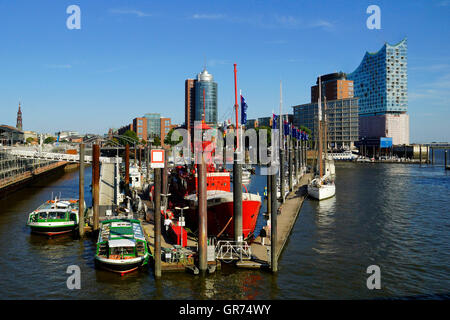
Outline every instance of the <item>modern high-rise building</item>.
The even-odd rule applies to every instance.
[[[195,116],[194,121],[202,121],[204,115],[205,122],[209,124],[216,125],[218,118],[218,107],[217,103],[218,89],[217,83],[213,81],[213,77],[205,68],[202,72],[198,74],[197,80],[195,84]]]
[[[354,81],[354,96],[359,98],[360,134],[360,138],[377,137],[391,137],[394,145],[403,144],[409,144],[409,117],[407,114],[408,104],[407,81],[407,38],[394,45],[386,43],[378,52],[372,53],[366,52],[365,56],[360,64],[354,72],[347,74],[347,79]]]
[[[322,100],[325,96],[327,100],[334,100],[350,98],[354,97],[353,81],[347,79],[346,74],[342,72],[337,73],[333,73],[324,75],[321,76],[322,91]],[[317,78],[316,85],[311,87],[311,103],[317,103],[318,99],[318,90],[319,78]]]
[[[185,127],[188,132],[191,132],[191,127],[192,129],[194,125],[195,113],[195,100],[196,102],[195,95],[195,84],[197,81],[197,79],[187,79],[185,82]]]

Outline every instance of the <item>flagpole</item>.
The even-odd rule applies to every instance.
[[[239,151],[239,145],[240,147],[239,138],[239,130],[238,110],[239,108],[237,94],[237,73],[236,64],[234,64],[234,75],[235,93],[235,106],[236,124],[236,136],[237,144],[236,151]]]

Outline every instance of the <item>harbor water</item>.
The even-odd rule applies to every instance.
[[[94,268],[95,240],[87,239],[81,240],[68,236],[49,238],[31,234],[25,224],[29,213],[54,194],[69,197],[78,197],[78,171],[48,176],[0,200],[0,269],[3,275],[0,279],[0,299],[353,299],[431,297],[441,297],[450,294],[450,171],[445,171],[442,166],[405,164],[357,163],[336,163],[336,197],[320,202],[307,199],[304,203],[289,240],[279,260],[279,272],[275,275],[257,270],[240,270],[226,264],[214,274],[203,277],[182,273],[163,274],[162,280],[155,281],[151,270],[121,276]],[[67,289],[67,267],[75,264],[81,268],[81,290]],[[381,290],[369,290],[366,285],[369,265],[378,265],[381,271]],[[263,194],[266,177],[255,175],[248,190]],[[90,200],[91,169],[86,169],[86,199]],[[438,151],[435,155],[437,163],[444,163]],[[258,221],[258,229],[265,223],[262,214]]]

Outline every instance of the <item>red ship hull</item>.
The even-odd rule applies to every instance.
[[[212,236],[224,239],[234,239],[234,232],[233,209],[234,209],[233,196],[232,192],[212,192],[208,194],[207,209],[207,230],[208,236]],[[261,199],[259,195],[250,194],[243,194],[242,225],[244,239],[246,239],[253,235],[261,205]],[[192,195],[185,198],[189,204],[188,216],[192,229],[196,230],[198,226],[198,214],[196,196]]]

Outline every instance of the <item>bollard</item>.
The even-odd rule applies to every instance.
[[[154,222],[154,235],[155,255],[154,259],[155,263],[154,270],[156,279],[157,278],[161,277],[161,168],[154,168],[154,191],[155,195]]]
[[[237,150],[234,154],[233,173],[233,208],[234,230],[234,239],[236,243],[240,243],[243,241],[242,222],[242,164],[238,163],[239,159],[239,154]]]
[[[198,205],[199,225],[198,238],[199,260],[199,270],[204,273],[207,269],[207,180],[206,165],[204,160],[203,153],[200,153],[200,163],[196,166],[198,166]]]
[[[99,226],[99,191],[100,169],[99,159],[100,153],[100,149],[98,144],[93,144],[92,163],[92,186],[93,196],[92,194],[93,200],[93,229],[94,231],[98,230]]]
[[[79,236],[82,237],[84,236],[84,229],[85,221],[84,212],[85,208],[84,203],[84,170],[85,165],[84,161],[85,151],[85,146],[82,142],[80,145],[79,155],[80,159],[79,180]]]

